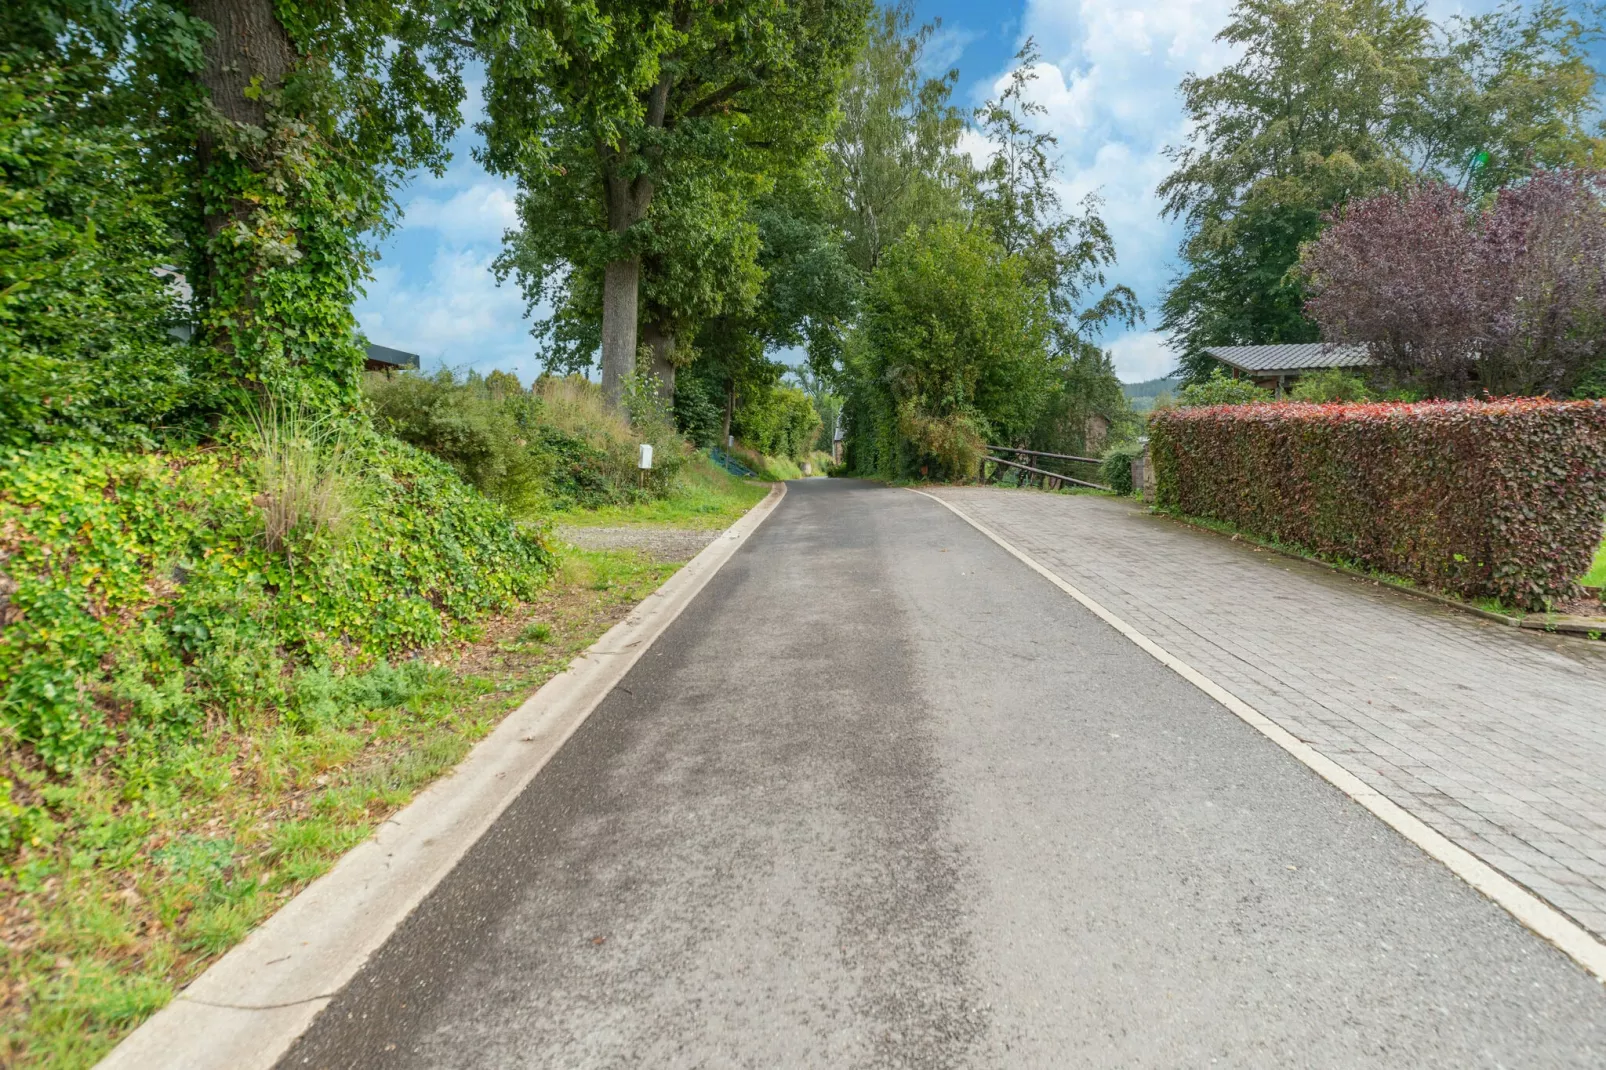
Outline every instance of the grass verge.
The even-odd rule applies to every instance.
[[[87,1068],[191,979],[439,775],[450,769],[509,712],[680,567],[652,562],[632,551],[566,552],[550,587],[511,613],[485,620],[404,663],[375,670],[367,702],[310,726],[222,721],[191,744],[165,751],[136,770],[96,764],[68,783],[51,787],[55,834],[24,844],[11,871],[0,873],[0,937],[6,948],[0,975],[0,1066]]]
[[[628,505],[615,505],[592,509],[572,509],[552,514],[551,519],[560,526],[581,527],[665,527],[702,530],[724,529],[768,495],[769,488],[734,476],[715,464],[704,454],[699,454],[682,470],[669,497]]]

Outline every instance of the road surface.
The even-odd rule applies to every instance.
[[[935,502],[907,491],[842,480],[793,482],[785,500],[504,815],[285,1056],[282,1067],[1581,1067],[1606,1067],[1606,988],[1282,751]]]

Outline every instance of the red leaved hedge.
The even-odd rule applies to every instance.
[[[1527,609],[1579,593],[1575,580],[1588,571],[1606,519],[1606,401],[1554,402],[1541,399],[1505,399],[1488,402],[1324,405],[1265,404],[1160,410],[1151,418],[1150,433],[1158,507],[1227,523],[1242,531],[1394,574],[1465,597],[1493,597]]]

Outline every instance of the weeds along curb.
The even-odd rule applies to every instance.
[[[1543,632],[1547,634],[1584,636],[1603,629],[1570,622],[1547,622],[1542,616],[1538,619],[1511,616],[1482,608],[1447,596],[1367,573],[1315,557],[1288,550],[1244,533],[1229,535],[1190,518],[1146,507],[1148,515],[1175,523],[1230,540],[1234,538],[1285,557],[1321,567],[1330,571],[1478,616],[1510,627]]]
[[[133,1032],[98,1065],[108,1070],[249,1070],[272,1067],[323,1008],[467,852],[786,495],[784,485],[774,484],[770,493],[507,718],[454,769],[433,784],[192,982],[168,1005]]]

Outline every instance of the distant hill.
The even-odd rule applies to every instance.
[[[1181,386],[1181,379],[1174,377],[1164,377],[1137,383],[1122,383],[1123,390],[1134,410],[1142,412],[1153,408],[1156,399],[1162,395],[1175,395]]]

